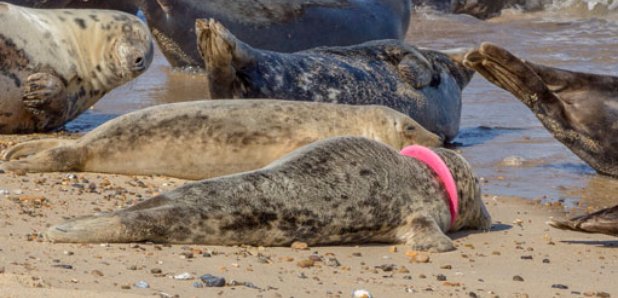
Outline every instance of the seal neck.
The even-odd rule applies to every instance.
[[[449,208],[451,216],[451,227],[453,227],[458,215],[458,195],[455,181],[448,167],[438,154],[426,147],[418,145],[413,145],[403,148],[400,152],[400,154],[419,160],[428,166],[432,171],[436,173],[441,182],[445,188],[449,198]]]

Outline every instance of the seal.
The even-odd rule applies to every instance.
[[[138,18],[122,12],[97,10],[52,10],[25,8],[0,2],[0,91],[0,104],[2,108],[0,115],[0,133],[22,133],[53,130],[82,113],[110,90],[127,82],[144,72],[152,60],[153,48],[149,29]]]
[[[492,83],[510,92],[532,110],[544,127],[550,131],[557,140],[561,142],[598,172],[609,176],[618,177],[618,87],[618,77],[569,71],[537,64],[520,59],[506,50],[490,43],[483,43],[479,49],[466,54],[464,63],[475,69]]]
[[[322,47],[294,53],[280,53],[256,49],[239,40],[220,23],[212,20],[197,20],[196,29],[200,50],[205,61],[211,97],[216,98],[276,98],[293,100],[355,104],[377,104],[387,106],[408,115],[429,130],[447,140],[453,139],[459,130],[461,111],[461,92],[474,73],[456,61],[464,56],[454,52],[449,56],[441,52],[418,49],[398,40],[381,40],[348,47]]]
[[[554,228],[590,233],[599,233],[618,237],[618,205],[612,207],[599,210],[590,214],[576,217],[566,220],[551,219],[546,223]]]
[[[424,162],[401,154],[387,145],[361,137],[336,137],[310,144],[259,170],[205,180],[188,184],[117,212],[80,218],[52,227],[43,234],[46,239],[57,242],[128,242],[147,241],[173,243],[196,243],[214,245],[239,245],[284,246],[298,240],[313,245],[349,244],[374,242],[403,243],[416,250],[443,252],[455,249],[452,240],[444,234],[466,228],[489,230],[491,219],[480,197],[479,184],[467,162],[459,155],[447,149],[434,149],[453,175],[459,196],[458,215],[452,225],[447,192],[437,176]]]
[[[232,0],[126,0],[120,1],[98,0],[13,0],[43,7],[63,5],[67,7],[117,9],[134,14],[139,10],[143,12],[149,26],[163,53],[173,67],[203,67],[201,57],[197,50],[194,29],[195,20],[199,18],[213,18],[220,21],[242,40],[257,48],[288,52],[292,52],[320,46],[349,45],[380,39],[404,39],[410,21],[411,5],[409,0]]]
[[[296,102],[272,100],[222,100],[218,101],[199,101],[160,105],[130,113],[111,120],[76,140],[46,139],[21,143],[7,150],[2,157],[6,160],[32,155],[24,160],[15,160],[0,164],[0,170],[14,172],[40,172],[81,171],[139,175],[161,175],[189,179],[201,179],[258,169],[303,145],[332,136],[363,136],[383,142],[398,149],[411,144],[421,144],[429,146],[440,146],[442,141],[406,115],[382,106],[353,106],[324,103]]]

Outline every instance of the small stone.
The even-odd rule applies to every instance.
[[[73,252],[69,251],[64,251],[63,253],[66,255],[70,256],[74,254]]]
[[[504,158],[502,162],[501,163],[503,166],[518,167],[523,165],[525,161],[526,160],[522,157],[518,156],[509,156],[505,158]]]
[[[384,265],[376,266],[375,267],[376,269],[380,269],[385,272],[389,272],[393,271],[396,267],[396,265],[394,264],[382,264]]]
[[[609,293],[603,292],[596,292],[596,296],[598,297],[605,298],[609,298],[611,297]]]
[[[544,263],[550,263],[550,260],[546,258],[541,261]]]
[[[292,243],[291,246],[292,249],[303,250],[308,250],[309,248],[308,244],[304,242],[296,241]]]
[[[134,287],[137,288],[141,288],[145,289],[146,288],[150,288],[150,286],[147,282],[142,280],[143,281],[139,281],[134,284]]]
[[[513,221],[513,225],[514,224],[521,226],[522,226],[523,222],[524,221],[520,219],[516,219]]]
[[[430,260],[430,258],[428,254],[420,253],[422,254],[418,254],[413,260],[414,262],[419,263],[428,263]]]
[[[437,280],[440,281],[446,281],[447,279],[447,277],[446,276],[442,274],[438,274],[436,277]]]
[[[450,270],[452,269],[452,266],[450,265],[444,265],[440,267],[441,269]]]
[[[128,284],[123,284],[122,286],[121,284],[121,289],[125,289],[126,290],[131,289],[131,286]]]
[[[520,275],[516,275],[514,276],[513,277],[513,281],[517,281],[522,282],[524,281],[523,277],[519,276]]]
[[[212,256],[211,253],[207,252],[204,252],[202,255],[202,257],[205,257],[210,258]]]
[[[325,262],[326,265],[332,267],[339,267],[341,265],[339,261],[334,257],[328,257]]]
[[[131,271],[137,270],[137,266],[136,265],[132,265],[130,266],[126,269],[131,270],[133,270]]]
[[[419,278],[421,279],[425,279],[426,277],[426,275],[424,274],[419,274]]]
[[[362,289],[355,289],[352,294],[353,298],[373,298],[373,296],[368,290]]]
[[[450,282],[446,281],[442,284],[445,286],[452,287],[460,287],[461,285],[461,283],[457,282]]]
[[[225,286],[225,278],[221,277],[214,276],[210,274],[205,274],[200,277],[200,278],[207,288],[208,287],[221,287]]]
[[[52,265],[52,267],[60,268],[69,270],[73,269],[73,266],[72,265],[64,264],[55,264],[57,265]]]
[[[561,289],[566,289],[564,290],[568,289],[568,286],[561,284],[554,284],[550,287],[552,288]]]
[[[297,263],[297,266],[303,268],[308,268],[314,266],[315,262],[313,260],[309,259],[304,259],[306,260],[302,260]]]
[[[389,250],[390,253],[396,253],[398,250],[396,246],[390,246],[388,250]]]
[[[161,274],[162,272],[163,271],[159,268],[153,268],[149,271],[153,274]]]
[[[306,274],[303,272],[302,272],[298,274],[298,278],[305,279],[307,278]]]
[[[315,262],[320,262],[322,261],[322,257],[317,254],[318,253],[314,253],[309,256],[309,259]]]
[[[479,297],[478,294],[477,294],[474,292],[469,292],[469,294],[468,294],[470,298],[477,298]]]
[[[193,277],[190,273],[186,272],[179,274],[174,276],[174,279],[179,280],[188,280],[193,279]]]
[[[353,254],[352,252],[352,256],[357,257],[362,257],[362,253],[358,252],[354,252]]]
[[[180,258],[183,259],[192,259],[194,257],[193,253],[189,252],[183,252],[180,254]]]
[[[532,260],[533,258],[533,256],[529,255],[526,255],[519,257],[523,260]]]
[[[202,282],[196,281],[192,283],[192,286],[195,288],[203,288],[204,286],[204,284]]]
[[[411,272],[404,266],[400,266],[402,267],[399,267],[398,272],[401,273],[407,273]]]
[[[91,274],[95,276],[100,277],[104,276],[104,275],[101,271],[97,270],[93,270],[92,269]]]

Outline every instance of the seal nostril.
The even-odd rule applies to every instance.
[[[134,65],[139,66],[143,66],[144,59],[142,58],[144,57],[139,57],[135,59],[134,64]]]

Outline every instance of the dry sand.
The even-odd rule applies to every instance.
[[[544,224],[549,216],[563,216],[562,208],[519,199],[485,195],[484,199],[494,219],[492,232],[462,232],[450,235],[457,241],[457,250],[449,253],[427,254],[427,263],[412,262],[406,245],[377,244],[364,246],[310,247],[307,251],[288,248],[223,247],[198,245],[122,244],[54,244],[41,241],[36,235],[50,225],[59,223],[68,218],[125,207],[158,193],[178,187],[187,181],[158,177],[135,177],[90,173],[51,173],[18,175],[0,174],[0,235],[0,297],[131,297],[135,296],[188,297],[350,297],[353,289],[367,289],[376,297],[442,296],[465,297],[580,297],[584,296],[617,297],[618,290],[618,239],[608,236],[582,234],[551,229]],[[227,279],[228,286],[199,288],[193,286],[206,273]],[[16,137],[0,136],[0,151],[9,142],[20,141],[34,136]],[[189,272],[190,280],[176,280],[174,276]],[[321,260],[308,267],[301,267],[298,262],[310,265],[307,259]],[[146,281],[150,288],[136,288],[135,283]]]

